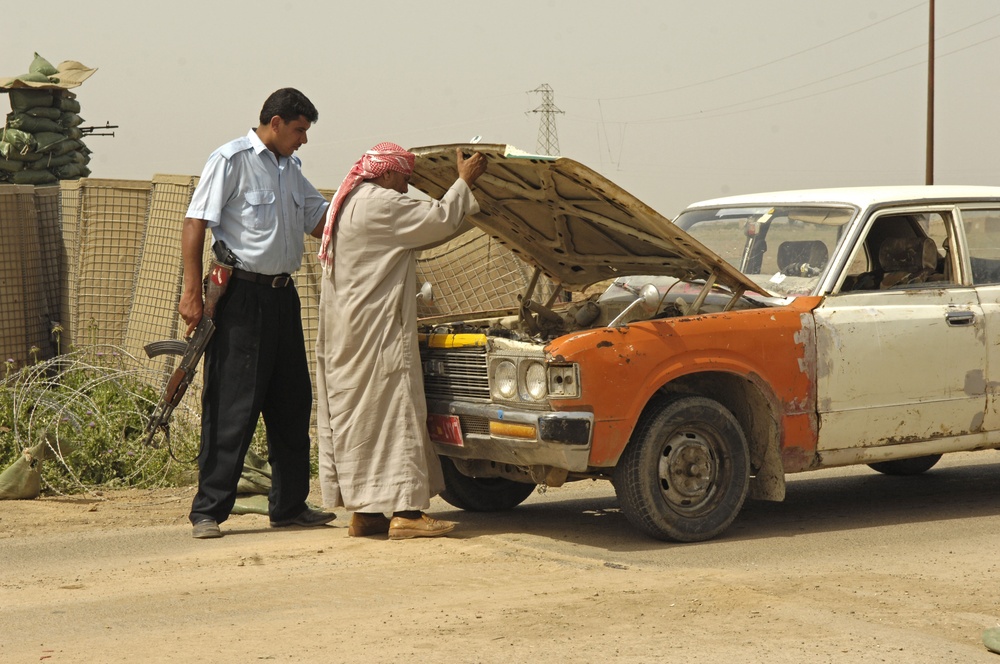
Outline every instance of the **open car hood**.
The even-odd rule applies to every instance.
[[[410,184],[438,200],[457,179],[456,148],[461,148],[466,155],[480,151],[488,160],[488,170],[476,181],[473,191],[482,211],[469,217],[473,224],[511,249],[516,255],[568,288],[582,288],[602,280],[632,275],[664,275],[686,280],[715,278],[715,282],[736,291],[761,292],[762,288],[644,203],[588,167],[568,158],[529,155],[505,145],[456,144],[412,148],[417,160]]]

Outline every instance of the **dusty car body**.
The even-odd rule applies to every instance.
[[[655,538],[693,542],[717,536],[733,522],[747,497],[783,500],[787,473],[862,463],[888,474],[916,474],[931,468],[943,453],[1000,447],[1000,412],[996,399],[1000,346],[992,341],[1000,331],[1000,188],[940,186],[837,189],[771,193],[711,200],[692,205],[671,222],[585,166],[567,159],[521,155],[504,146],[475,146],[491,163],[475,189],[482,211],[471,220],[559,286],[545,301],[535,301],[532,281],[514,310],[457,313],[421,321],[421,349],[431,437],[444,462],[448,502],[469,510],[508,509],[522,502],[537,485],[556,486],[573,479],[601,478],[613,481],[624,515],[637,527]],[[454,145],[419,148],[413,185],[437,198],[454,179]],[[587,286],[608,281],[603,293],[587,295]]]

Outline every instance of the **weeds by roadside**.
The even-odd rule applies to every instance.
[[[94,345],[21,367],[7,360],[0,386],[0,470],[11,464],[25,448],[47,441],[48,449],[42,472],[43,490],[59,493],[79,493],[97,488],[152,487],[186,484],[194,481],[194,459],[198,450],[197,394],[189,394],[174,413],[171,423],[169,448],[162,439],[158,448],[143,445],[146,423],[160,396],[158,387],[163,381],[162,372],[138,368],[143,364],[117,347]]]

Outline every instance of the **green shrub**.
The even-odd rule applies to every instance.
[[[122,350],[108,346],[94,346],[21,367],[7,360],[0,388],[0,470],[9,466],[24,448],[48,439],[51,449],[42,471],[43,486],[58,493],[75,493],[98,487],[146,487],[188,484],[195,480],[193,461],[198,451],[198,416],[189,407],[196,404],[196,394],[188,394],[189,403],[178,406],[171,423],[169,445],[158,435],[158,447],[144,445],[145,429],[149,416],[159,399],[159,388],[152,386],[162,381],[162,374],[135,368],[142,365]]]

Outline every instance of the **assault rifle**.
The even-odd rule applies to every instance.
[[[164,354],[181,355],[181,360],[167,382],[159,402],[152,414],[146,428],[145,446],[150,446],[156,433],[162,430],[165,437],[169,442],[169,421],[175,408],[180,402],[196,373],[198,365],[215,330],[214,319],[216,307],[227,288],[234,267],[238,259],[220,240],[212,246],[215,256],[204,282],[205,299],[202,317],[192,335],[184,340],[166,340],[151,342],[143,348],[150,359]]]

